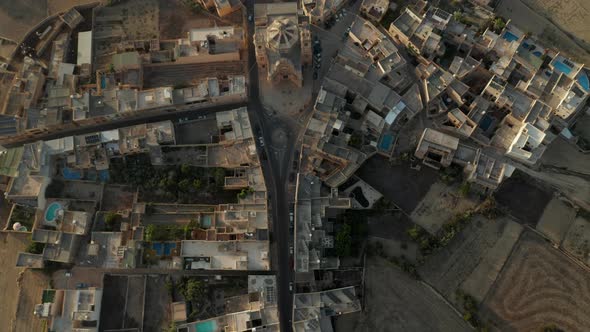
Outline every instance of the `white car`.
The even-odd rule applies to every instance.
[[[293,282],[290,282],[289,285],[289,291],[292,292],[293,290]]]

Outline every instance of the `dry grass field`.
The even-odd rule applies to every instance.
[[[484,302],[484,317],[501,331],[541,331],[545,326],[554,325],[564,331],[590,331],[590,315],[588,315],[588,303],[590,303],[590,275],[587,270],[582,268],[553,247],[539,236],[531,232],[525,232],[521,236],[503,270]]]

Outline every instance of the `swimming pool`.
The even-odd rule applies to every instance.
[[[203,215],[201,222],[201,227],[207,229],[211,227],[212,223],[212,219],[210,215]]]
[[[207,321],[195,323],[195,327],[197,332],[213,332],[217,331],[217,322],[213,320],[209,321]]]
[[[82,172],[80,171],[74,170],[67,167],[64,167],[62,170],[62,174],[65,179],[70,180],[80,180],[82,177]]]
[[[534,50],[533,55],[535,55],[535,56],[540,58],[542,55],[543,54],[539,51],[535,51]]]
[[[54,222],[57,218],[59,214],[63,209],[63,208],[61,204],[57,202],[52,202],[47,208],[45,214],[45,220],[49,222]]]
[[[586,73],[583,72],[579,74],[578,79],[579,84],[580,84],[585,91],[590,91],[590,81]]]
[[[565,74],[565,75],[569,75],[573,69],[561,61],[556,61],[554,64],[554,68],[559,71]]]
[[[171,256],[171,251],[177,247],[176,243],[172,242],[155,242],[153,243],[152,244],[152,249],[156,252],[157,256]]]
[[[508,41],[510,42],[517,41],[519,38],[515,35],[509,31],[507,31],[503,34],[503,38]]]
[[[379,145],[379,149],[386,151],[388,151],[390,148],[393,141],[393,136],[388,134],[389,135],[384,135]]]
[[[480,128],[484,131],[486,131],[489,129],[493,122],[493,118],[487,115],[484,115],[479,124]]]

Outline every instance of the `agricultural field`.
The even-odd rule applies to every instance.
[[[469,224],[446,247],[427,258],[426,262],[419,270],[420,275],[431,285],[445,296],[449,300],[454,301],[454,295],[459,289],[480,301],[484,298],[488,290],[492,285],[522,231],[522,226],[508,217],[503,217],[496,219],[489,219],[479,215],[475,215]]]
[[[366,288],[364,309],[361,313],[344,315],[336,319],[335,330],[344,332],[387,331],[470,331],[469,327],[455,311],[430,289],[420,282],[412,279],[405,273],[382,258],[374,257],[368,259],[366,270]]]
[[[490,291],[484,302],[483,318],[490,324],[502,331],[510,330],[529,331],[538,331],[548,326],[554,326],[564,331],[590,331],[590,317],[588,313],[588,303],[590,303],[590,275],[586,269],[575,263],[536,234],[527,231],[523,233],[495,284]]]

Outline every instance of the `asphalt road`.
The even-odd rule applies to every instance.
[[[277,261],[272,265],[277,274],[279,317],[282,331],[291,331],[292,307],[293,295],[289,288],[289,284],[293,279],[290,264],[289,250],[290,236],[289,228],[288,173],[293,156],[297,135],[286,123],[282,123],[277,117],[271,117],[261,104],[259,96],[258,71],[255,61],[255,55],[252,35],[254,30],[254,22],[248,22],[247,36],[248,40],[248,68],[250,68],[249,77],[249,98],[248,107],[250,118],[254,125],[259,131],[254,134],[264,137],[267,160],[262,160],[262,166],[271,203],[271,215],[273,220],[271,246],[275,248]],[[282,142],[280,147],[273,146],[272,135],[274,130],[282,130],[287,133],[286,142]],[[253,13],[254,0],[247,0],[246,5],[248,14]]]

